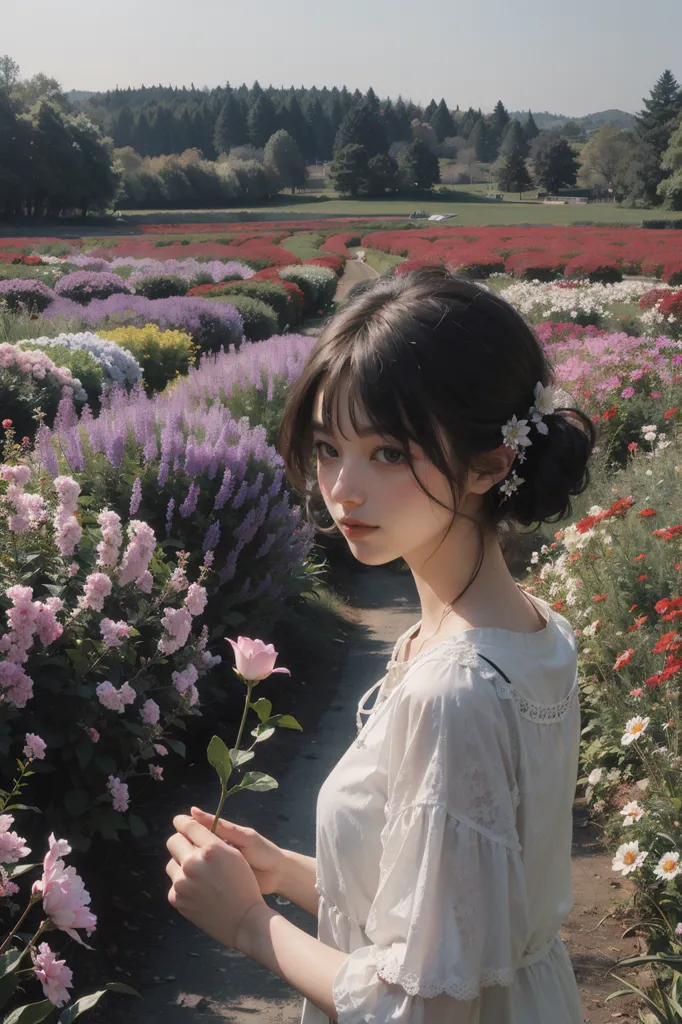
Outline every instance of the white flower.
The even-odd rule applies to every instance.
[[[593,769],[590,773],[588,777],[588,783],[593,786],[601,782],[603,774],[603,769],[599,767]]]
[[[621,778],[621,774],[620,770],[616,768],[608,772],[607,777],[607,781],[614,784],[618,782]]]
[[[620,871],[623,876],[639,868],[647,857],[648,853],[643,851],[639,852],[639,846],[638,841],[622,844],[618,849],[615,856],[612,861],[612,871]]]
[[[674,878],[682,871],[682,867],[679,863],[680,853],[675,851],[671,851],[662,856],[654,870],[654,875],[662,880],[669,880]]]
[[[556,398],[554,390],[552,386],[548,386],[544,387],[540,381],[535,385],[534,392],[534,399],[533,412],[542,416],[552,414],[556,407]]]
[[[531,556],[530,563],[534,565],[538,563],[539,559],[539,554],[537,551],[533,551]]]
[[[642,433],[651,432],[656,432],[657,430],[657,426],[655,425],[643,425],[640,429]]]
[[[655,441],[657,436],[656,432],[652,431],[649,431],[644,434],[644,439],[651,442]]]
[[[629,802],[619,811],[624,818],[623,824],[626,826],[630,825],[640,820],[646,812],[644,810],[639,804],[636,800]]]
[[[528,446],[533,444],[528,435],[530,431],[530,427],[526,419],[518,420],[515,413],[510,420],[501,427],[504,440],[506,446],[518,451],[519,446]]]
[[[523,478],[519,477],[515,471],[512,471],[509,477],[501,484],[500,489],[501,493],[505,495],[505,499],[509,497],[518,489],[519,485],[525,482]]]
[[[640,790],[645,791],[648,787],[650,781],[648,777],[643,779],[639,780],[635,783]]]
[[[643,734],[647,728],[650,720],[648,717],[635,716],[626,722],[625,732],[621,739],[621,745],[629,745]]]
[[[549,550],[549,547],[545,544],[543,544],[540,550],[540,554],[544,555],[548,554]]]

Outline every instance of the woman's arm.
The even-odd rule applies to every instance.
[[[337,1021],[337,1013],[332,993],[333,980],[341,966],[348,958],[348,954],[323,944],[263,903],[253,907],[242,922],[237,938],[236,948],[278,975],[317,1007],[332,1021]]]
[[[284,860],[283,881],[279,889],[279,895],[316,916],[318,912],[319,894],[315,888],[316,878],[316,858],[300,854],[291,850],[283,850]]]

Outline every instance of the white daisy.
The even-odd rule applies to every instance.
[[[645,811],[636,800],[628,803],[619,811],[624,818],[624,826],[630,825],[640,820],[645,813]]]
[[[521,446],[527,446],[533,443],[527,435],[530,433],[530,427],[526,419],[518,420],[515,413],[510,420],[501,427],[505,445],[516,450]]]
[[[612,861],[612,870],[621,872],[624,876],[640,867],[646,858],[648,853],[644,851],[640,851],[638,841],[622,844],[618,849]]]
[[[682,867],[679,863],[680,856],[679,852],[672,851],[663,855],[660,860],[654,871],[654,875],[662,880],[669,880],[674,878],[682,871]]]
[[[621,745],[629,745],[640,737],[644,733],[648,726],[650,718],[648,717],[635,716],[626,722],[625,732],[621,739]]]

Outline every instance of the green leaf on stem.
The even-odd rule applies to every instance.
[[[294,717],[290,715],[282,715],[278,717],[276,724],[281,727],[303,731],[302,727]]]
[[[4,977],[11,972],[22,956],[22,950],[11,949],[1,955],[0,956],[0,978]]]
[[[232,770],[232,766],[230,757],[230,753],[224,741],[219,737],[214,735],[209,744],[207,750],[207,757],[209,762],[215,769],[219,777],[223,789],[226,787]]]
[[[247,772],[238,788],[241,789],[249,789],[260,792],[264,792],[278,787],[278,782],[272,777],[266,774],[258,772]]]
[[[19,984],[19,980],[16,974],[12,973],[8,973],[4,977],[0,978],[0,1007],[5,1005],[14,993]]]
[[[255,702],[247,705],[256,712],[262,724],[269,719],[272,709],[272,702],[265,698],[261,697]]]
[[[36,864],[17,864],[12,866],[8,866],[6,870],[9,878],[12,879],[21,875],[35,868],[43,866],[37,862]],[[2,976],[2,972],[0,969],[0,977]]]
[[[255,737],[255,742],[260,742],[266,739],[274,733],[275,731],[274,727],[266,723],[262,723],[255,729],[251,731],[251,735]]]
[[[16,1009],[8,1016],[4,1020],[4,1024],[39,1024],[54,1010],[54,1005],[48,1000],[43,1000],[39,1002],[25,1005]]]
[[[135,837],[139,838],[145,836],[147,833],[147,827],[143,819],[132,813],[128,815],[128,822],[131,834]]]
[[[108,991],[135,996],[139,998],[140,994],[134,989],[122,983],[108,983],[104,989],[98,991],[82,997],[61,1013],[57,1024],[69,1024],[86,1011],[94,1007],[102,996]],[[23,1020],[19,1024],[24,1024]]]
[[[236,767],[252,759],[255,755],[253,751],[241,750],[230,750],[230,758],[233,766]]]
[[[185,758],[186,754],[186,749],[184,743],[178,740],[173,739],[165,738],[164,742],[175,752],[181,757]]]

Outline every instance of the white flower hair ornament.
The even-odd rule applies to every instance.
[[[534,387],[534,402],[528,410],[527,418],[519,419],[514,414],[501,429],[504,445],[514,450],[519,464],[526,460],[526,448],[532,444],[530,433],[532,425],[540,434],[548,435],[548,427],[543,418],[553,413],[564,396],[563,392],[556,392],[552,386],[545,386],[539,381]],[[513,470],[500,485],[503,503],[511,496],[525,480]]]

